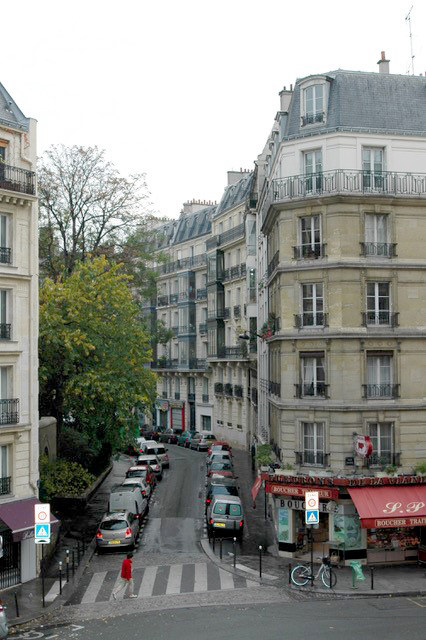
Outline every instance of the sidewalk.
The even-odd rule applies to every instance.
[[[21,624],[41,616],[64,603],[70,596],[95,551],[95,545],[94,536],[101,517],[107,507],[109,493],[112,485],[121,482],[125,472],[129,465],[129,457],[122,455],[118,460],[114,461],[112,470],[106,477],[90,500],[82,517],[77,517],[75,513],[61,518],[60,540],[46,570],[45,585],[45,607],[43,607],[42,582],[41,577],[22,584],[11,587],[0,592],[0,598],[6,607],[7,618],[10,626]],[[66,582],[66,550],[70,550],[69,583]],[[63,562],[62,581],[63,593],[60,597],[59,572],[59,561]],[[72,569],[72,554],[74,550],[74,576]],[[78,564],[78,549],[80,549],[80,563]],[[18,612],[16,608],[16,598],[18,603]],[[83,554],[83,540],[85,553]]]

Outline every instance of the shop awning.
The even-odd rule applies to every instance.
[[[360,488],[347,488],[360,517],[362,528],[394,528],[403,527],[426,526],[426,484],[417,486],[391,486]]]
[[[29,498],[6,503],[0,505],[0,518],[13,533],[13,539],[15,542],[34,537],[34,524],[35,514],[34,505],[42,503],[36,498]],[[50,522],[53,530],[59,525],[59,521],[52,513]]]

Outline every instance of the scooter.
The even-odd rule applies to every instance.
[[[6,608],[3,604],[1,600],[0,601],[0,640],[6,640],[8,637],[8,633],[9,629],[6,614]]]

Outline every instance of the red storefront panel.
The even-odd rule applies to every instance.
[[[426,486],[422,486],[362,488],[347,488],[360,517],[362,528],[394,528],[403,527],[426,526]]]
[[[304,498],[306,491],[318,491],[320,500],[321,499],[337,500],[339,494],[338,489],[334,489],[312,486],[304,486],[281,484],[270,482],[266,482],[266,492],[276,495],[281,495],[296,496]]]

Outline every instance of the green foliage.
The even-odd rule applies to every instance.
[[[57,459],[50,462],[47,456],[43,455],[40,458],[40,479],[43,490],[47,498],[50,499],[56,496],[78,497],[94,482],[95,477],[77,463],[62,459]]]
[[[85,434],[85,444],[95,452],[100,452],[102,446],[109,445],[110,451],[119,450],[129,435],[137,432],[135,409],[150,406],[155,398],[155,376],[146,365],[151,360],[150,337],[144,329],[139,318],[139,308],[133,300],[129,286],[129,276],[122,274],[120,265],[108,263],[105,255],[77,265],[71,275],[56,282],[46,278],[40,289],[40,338],[39,342],[40,364],[40,409],[43,414],[57,417],[61,443],[61,425],[66,424],[76,431]]]
[[[397,472],[398,469],[397,466],[393,465],[390,465],[385,468],[385,472],[389,475],[392,475]]]
[[[262,445],[258,445],[256,451],[256,459],[259,466],[269,466],[273,461],[272,447],[268,444],[264,444]]]
[[[421,474],[426,474],[426,461],[422,461],[415,466],[415,471],[420,473]]]

